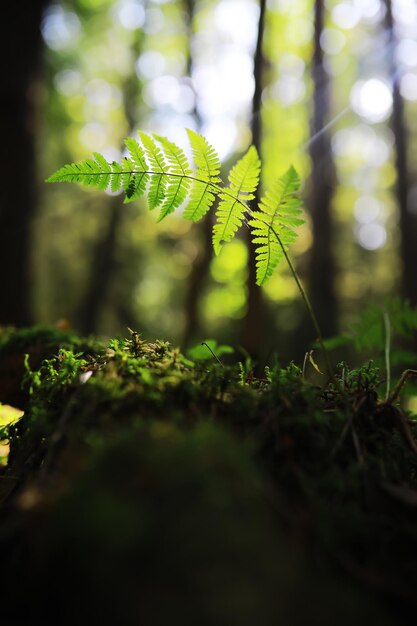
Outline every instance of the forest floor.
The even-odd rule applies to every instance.
[[[372,622],[380,626],[412,623],[408,617],[417,607],[417,423],[399,408],[396,397],[381,399],[379,371],[371,363],[351,372],[344,363],[325,386],[314,385],[295,364],[269,366],[261,378],[255,376],[249,363],[228,365],[212,360],[189,359],[164,341],[144,342],[137,333],[105,343],[52,329],[0,330],[0,403],[24,410],[23,417],[2,427],[1,438],[5,455],[0,472],[0,530],[2,621],[3,626],[88,624],[214,626],[286,625],[339,626]]]

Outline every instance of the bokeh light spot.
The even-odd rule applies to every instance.
[[[372,79],[357,81],[351,90],[351,104],[354,111],[363,118],[372,123],[376,123],[384,121],[389,117],[392,109],[392,95],[390,87],[385,81],[375,78],[370,78]]]
[[[215,12],[215,22],[217,27],[222,34],[227,36],[234,44],[241,46],[245,46],[251,51],[254,47],[256,42],[259,13],[259,6],[254,2],[250,0],[224,0],[217,5]]]
[[[407,73],[402,76],[400,84],[400,91],[402,96],[406,99],[412,101],[417,101],[417,74],[411,73]]]
[[[401,64],[408,67],[413,67],[417,66],[417,41],[410,39],[404,39],[400,41],[396,48],[395,56],[397,61]]]
[[[336,54],[340,53],[343,49],[346,43],[346,36],[339,30],[332,28],[325,28],[322,33],[320,40],[320,44],[324,52],[328,54]]]
[[[157,51],[149,50],[140,55],[135,66],[136,72],[139,78],[152,79],[157,77],[164,73],[166,65],[166,61],[163,55]]]
[[[145,10],[141,2],[131,0],[122,0],[116,7],[116,15],[121,25],[128,30],[135,30],[142,27],[145,22]]]
[[[386,240],[386,230],[384,226],[380,224],[374,223],[369,223],[367,224],[362,224],[357,230],[356,234],[358,242],[363,248],[371,251],[376,250],[380,248],[385,244]]]
[[[350,29],[354,28],[357,24],[361,16],[357,6],[347,2],[341,2],[334,7],[332,11],[332,18],[335,24],[340,27],[346,29]]]
[[[81,32],[81,24],[78,17],[74,12],[66,11],[60,6],[54,5],[45,12],[42,22],[41,29],[42,35],[47,45],[54,50],[62,50],[70,47],[74,47],[77,42]]]
[[[381,204],[375,197],[367,195],[362,195],[356,200],[354,207],[354,211],[355,219],[359,222],[363,224],[371,223],[380,215],[381,211]]]
[[[80,72],[71,69],[67,69],[58,72],[54,78],[54,84],[59,93],[64,96],[69,97],[77,95],[81,93],[82,87],[82,78]]]

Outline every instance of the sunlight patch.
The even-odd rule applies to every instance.
[[[5,405],[0,403],[0,428],[8,425],[18,421],[23,416],[24,412],[21,410],[16,408],[9,405]],[[0,467],[6,465],[7,463],[9,451],[9,444],[7,440],[0,441]]]
[[[351,93],[351,104],[353,109],[357,114],[371,123],[376,123],[384,121],[389,117],[392,109],[392,96],[390,87],[385,81],[376,78],[372,78],[364,81],[357,81],[353,87]]]

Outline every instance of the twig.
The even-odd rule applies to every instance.
[[[410,376],[417,376],[417,369],[406,369],[402,374],[398,382],[390,396],[387,399],[387,403],[392,404],[397,400],[402,388]]]
[[[200,344],[206,346],[211,353],[217,361],[222,367],[224,367],[223,363],[221,361],[217,356],[212,349],[206,342],[203,342]]]
[[[391,325],[389,315],[387,311],[384,311],[383,316],[385,331],[385,357],[386,379],[386,392],[385,401],[387,402],[389,398],[390,391],[391,377],[390,358],[391,336]]]

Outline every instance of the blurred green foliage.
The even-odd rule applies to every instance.
[[[39,146],[41,179],[64,162],[79,160],[95,149],[112,158],[120,156],[122,138],[138,127],[180,140],[183,127],[201,127],[223,158],[245,149],[250,142],[249,119],[252,86],[250,70],[256,27],[257,3],[253,0],[239,2],[241,29],[234,28],[234,3],[227,0],[196,2],[191,16],[185,2],[96,1],[78,0],[53,4],[44,17],[45,60],[44,111]],[[103,238],[114,207],[121,212],[114,255],[114,270],[104,298],[97,330],[109,335],[131,325],[139,326],[147,336],[163,335],[177,342],[181,340],[186,314],[184,307],[191,267],[201,251],[201,241],[175,215],[158,228],[142,207],[120,207],[118,196],[107,198],[74,190],[42,188],[41,209],[36,225],[36,304],[38,320],[48,322],[63,318],[75,322],[87,289],[96,243]],[[333,207],[336,220],[336,238],[332,243],[338,262],[337,289],[342,305],[341,327],[352,321],[366,297],[380,298],[395,290],[399,276],[396,215],[392,195],[395,174],[392,162],[392,138],[384,122],[374,124],[366,111],[360,117],[352,104],[352,94],[378,50],[382,17],[366,2],[346,19],[336,2],[329,4],[323,39],[327,68],[332,80],[332,147],[336,160],[338,180]],[[267,10],[264,49],[266,60],[262,109],[264,174],[267,185],[292,162],[306,181],[310,167],[308,155],[311,84],[312,25],[310,1],[271,3]],[[212,261],[199,306],[205,330],[232,344],[239,336],[235,322],[247,312],[243,245],[235,244],[236,256],[226,250]],[[264,290],[269,309],[267,335],[277,337],[273,347],[290,355],[286,338],[275,331],[293,331],[301,321],[300,303],[287,269],[282,267]],[[295,247],[301,273],[305,273],[312,234],[306,224]],[[411,98],[405,101],[407,117],[411,120],[416,104]],[[378,56],[380,73],[384,74],[383,60]],[[191,62],[194,82],[188,78]]]

